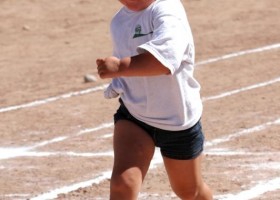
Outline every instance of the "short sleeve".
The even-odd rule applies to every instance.
[[[153,20],[153,27],[154,27],[152,39],[138,47],[138,52],[140,53],[144,51],[147,51],[154,55],[163,65],[170,69],[170,70],[173,75],[180,66],[185,56],[186,52],[189,48],[189,45],[193,45],[193,40],[191,32],[184,8],[179,0],[175,0],[173,1],[161,1],[157,4],[152,12]]]

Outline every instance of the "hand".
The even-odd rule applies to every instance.
[[[112,56],[113,57],[109,57],[102,59],[97,59],[96,61],[98,73],[100,77],[100,78],[104,79],[107,78],[112,78],[117,77],[117,72],[119,72],[120,68],[120,59],[117,58]]]

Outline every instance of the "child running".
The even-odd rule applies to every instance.
[[[193,74],[194,70],[195,50],[192,34],[183,5],[180,0],[119,0],[124,5],[115,15],[111,23],[111,29],[113,44],[113,56],[96,59],[98,74],[103,79],[112,78],[112,81],[104,93],[106,98],[119,97],[120,106],[114,116],[115,125],[113,142],[114,156],[114,162],[110,186],[110,200],[137,200],[142,184],[146,175],[156,147],[160,149],[170,184],[175,194],[182,200],[212,200],[212,193],[202,179],[201,170],[202,155],[204,139],[200,120],[203,108],[200,93],[200,86]]]

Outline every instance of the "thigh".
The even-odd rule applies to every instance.
[[[190,160],[178,160],[165,157],[163,157],[164,162],[171,186],[175,193],[179,195],[179,196],[183,196],[187,193],[192,193],[196,191],[200,187],[202,187],[203,182],[201,172],[201,163],[202,155]]]
[[[114,156],[114,160],[113,175],[119,175],[125,172],[129,173],[133,171],[133,175],[138,177],[139,179],[143,179],[146,174],[150,164],[152,158],[154,153],[155,147],[154,143],[151,137],[140,127],[133,122],[126,120],[118,120],[115,125],[114,136],[113,140]]]

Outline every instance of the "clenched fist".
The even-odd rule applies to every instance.
[[[120,59],[119,59],[115,57],[111,56],[103,59],[97,59],[96,61],[98,73],[100,77],[100,78],[104,79],[107,78],[113,78],[118,76],[118,72],[120,71]]]

